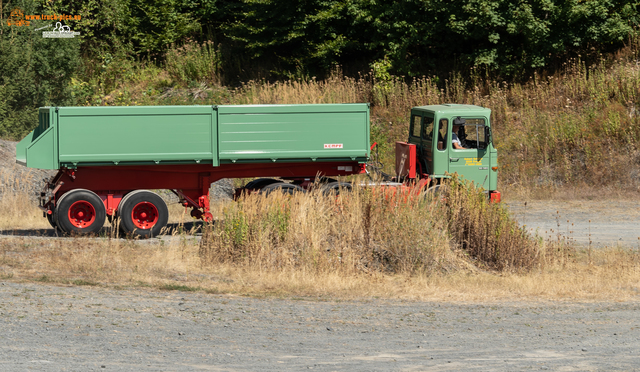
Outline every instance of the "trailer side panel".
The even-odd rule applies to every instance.
[[[157,164],[171,162],[208,163],[218,164],[216,131],[214,130],[213,113],[211,106],[160,106],[154,107],[62,107],[58,109],[58,141],[59,160],[62,165],[71,166],[93,164]]]
[[[369,154],[369,109],[367,104],[317,104],[315,105],[277,105],[221,106],[217,107],[220,152],[218,152],[222,163],[235,162],[324,161],[365,161]]]

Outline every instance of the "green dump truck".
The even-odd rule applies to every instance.
[[[121,230],[144,237],[158,235],[168,220],[167,206],[161,197],[149,190],[166,189],[173,191],[184,206],[192,208],[191,216],[211,221],[208,193],[211,183],[223,178],[256,178],[238,192],[304,191],[320,183],[328,190],[341,185],[335,177],[366,173],[371,155],[368,104],[311,104],[304,105],[153,106],[115,107],[40,107],[38,126],[16,146],[16,161],[28,167],[58,170],[57,175],[46,181],[40,196],[40,207],[52,226],[68,233],[95,233],[101,229],[106,219],[119,217]],[[465,105],[418,106],[412,110],[408,142],[398,142],[396,172],[394,179],[376,185],[391,187],[430,187],[453,171],[463,174],[490,191],[493,199],[498,199],[496,153],[491,144],[489,109]],[[450,148],[453,120],[464,122],[459,137],[466,149],[460,150]]]

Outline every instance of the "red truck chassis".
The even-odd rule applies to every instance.
[[[210,184],[223,178],[247,178],[276,176],[285,179],[305,181],[312,180],[318,175],[330,177],[364,173],[364,165],[356,162],[332,162],[304,163],[296,163],[222,164],[215,168],[207,164],[178,165],[126,166],[90,166],[59,170],[56,176],[47,182],[40,196],[40,206],[54,226],[58,224],[58,220],[69,221],[73,230],[91,231],[92,224],[100,222],[101,207],[84,198],[74,202],[63,211],[58,208],[59,204],[69,191],[80,190],[97,195],[104,205],[104,213],[110,218],[116,214],[125,196],[137,190],[160,189],[170,189],[177,195],[184,206],[192,208],[191,216],[208,221],[212,220],[209,204],[209,192]],[[165,212],[152,200],[142,200],[131,207],[132,221],[136,229],[147,230],[167,216],[162,216]]]

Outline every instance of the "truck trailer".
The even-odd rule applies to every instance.
[[[184,206],[192,208],[191,216],[208,221],[212,220],[209,205],[210,184],[223,178],[258,178],[242,187],[238,192],[304,191],[323,182],[328,189],[342,185],[334,178],[377,171],[371,160],[369,104],[352,104],[178,106],[44,107],[39,109],[39,125],[16,146],[16,163],[34,168],[58,170],[56,175],[46,180],[39,198],[39,206],[52,226],[66,233],[98,233],[107,219],[119,218],[119,226],[124,233],[142,237],[157,236],[168,221],[168,208],[163,199],[151,190],[168,189],[177,195]],[[490,109],[469,105],[415,106],[411,111],[408,142],[396,142],[396,175],[374,185],[423,191],[456,172],[486,189],[493,200],[499,200],[497,185],[497,153],[491,142]],[[457,151],[450,145],[453,121],[462,124],[457,134],[465,148]]]

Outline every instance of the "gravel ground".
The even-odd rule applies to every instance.
[[[527,201],[526,207],[523,201],[511,201],[507,202],[510,211],[521,225],[526,225],[532,233],[536,233],[547,239],[567,239],[573,241],[582,246],[587,246],[591,243],[592,247],[617,246],[632,248],[640,248],[640,201],[626,200],[569,200],[567,201]]]
[[[7,371],[39,370],[46,371],[135,370],[167,371],[200,370],[224,371],[233,370],[346,370],[350,371],[541,370],[589,371],[602,370],[640,370],[640,303],[568,303],[564,302],[469,304],[378,300],[342,302],[244,298],[196,293],[106,289],[97,287],[66,287],[5,282],[0,287],[0,369]]]

